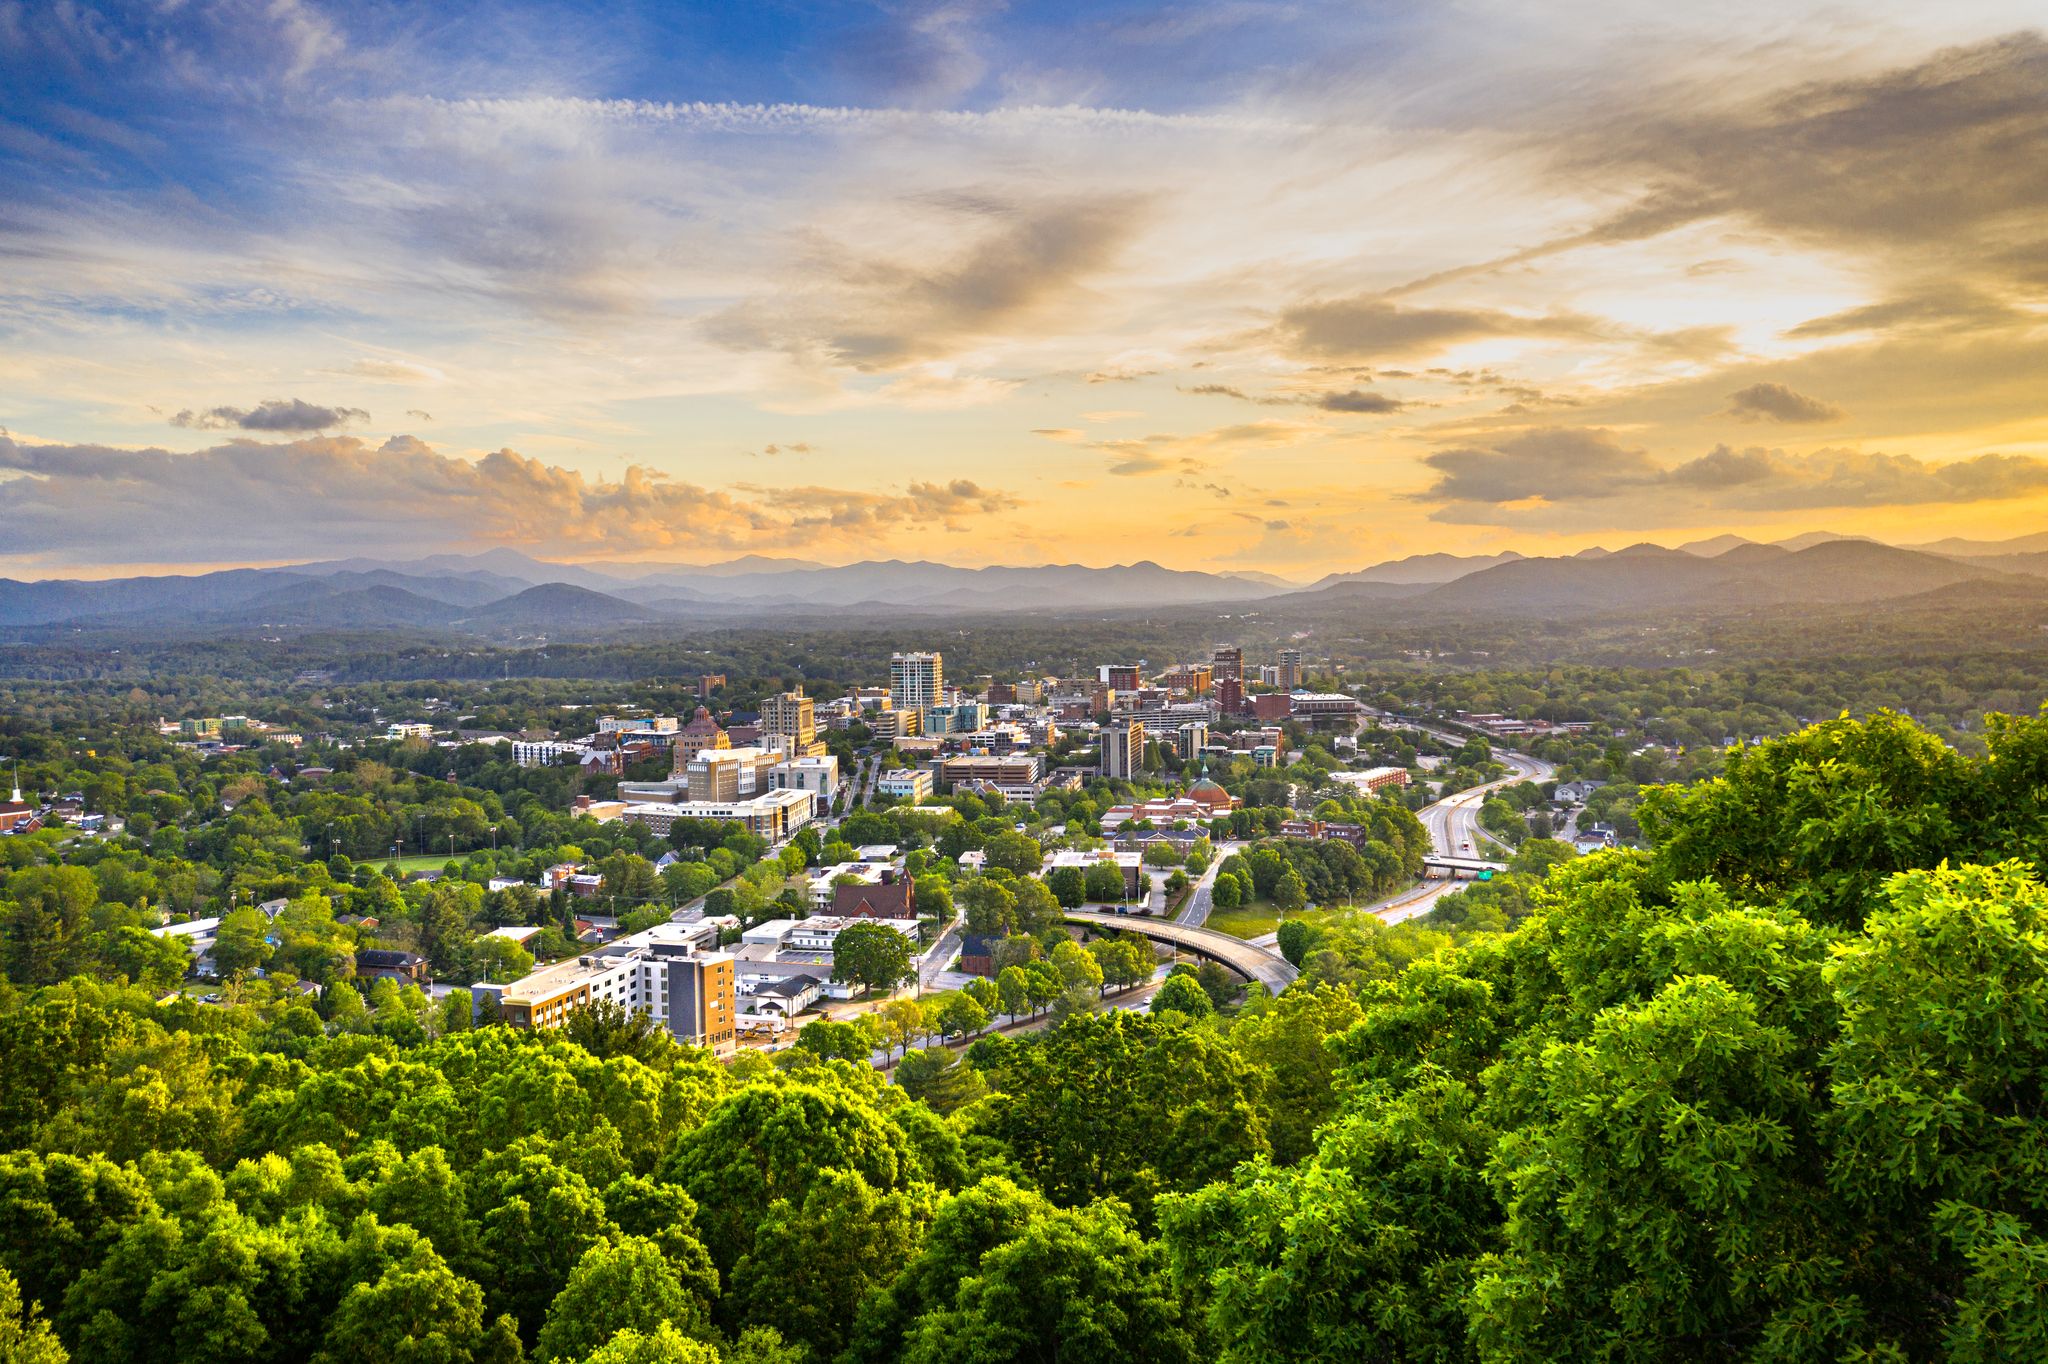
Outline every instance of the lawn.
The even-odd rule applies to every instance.
[[[407,873],[424,870],[441,870],[451,859],[445,854],[429,854],[425,855],[411,855],[397,859],[396,864],[401,873]],[[391,858],[371,864],[383,869],[392,865]]]
[[[1252,906],[1211,911],[1205,926],[1245,939],[1256,938],[1276,931],[1282,917],[1279,910],[1268,901],[1261,900]],[[1351,912],[1346,907],[1332,909],[1314,908],[1289,914],[1284,917],[1320,926],[1338,915]]]

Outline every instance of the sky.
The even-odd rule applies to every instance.
[[[1125,563],[1309,577],[1421,552],[1532,552],[1827,530],[1907,543],[2048,529],[2048,39],[2037,2],[1905,4],[1201,0],[1197,3],[318,4],[307,0],[0,1],[0,574],[87,576],[511,546],[557,560],[710,562],[752,553],[825,562]]]

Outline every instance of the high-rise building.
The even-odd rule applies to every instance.
[[[1199,757],[1208,740],[1208,726],[1199,720],[1180,724],[1177,730],[1178,748],[1179,756],[1185,761],[1192,761]]]
[[[1244,681],[1244,656],[1242,647],[1218,645],[1214,650],[1211,663],[1212,676],[1217,683],[1226,680]]]
[[[1296,648],[1284,648],[1278,651],[1278,667],[1277,684],[1282,690],[1293,691],[1302,685],[1301,649]]]
[[[921,712],[939,703],[943,687],[942,655],[937,652],[900,652],[892,654],[890,662],[890,697],[892,710]]]
[[[823,750],[816,738],[815,712],[814,701],[799,689],[767,697],[762,703],[761,724],[763,736],[786,741],[776,746],[795,757],[813,756]]]
[[[1141,684],[1140,668],[1136,665],[1110,664],[1103,669],[1102,680],[1110,690],[1120,692],[1137,690]]]
[[[1106,777],[1129,780],[1135,777],[1143,768],[1146,731],[1142,722],[1133,720],[1113,722],[1101,730],[1100,772]]]
[[[1222,715],[1228,716],[1240,713],[1244,708],[1244,691],[1240,678],[1218,678],[1214,688],[1217,707]]]

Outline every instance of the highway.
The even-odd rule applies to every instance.
[[[1555,768],[1542,760],[1516,752],[1498,749],[1494,756],[1512,769],[1511,775],[1491,783],[1454,794],[1421,809],[1416,815],[1429,833],[1435,853],[1447,856],[1485,856],[1492,852],[1505,857],[1508,851],[1493,842],[1479,827],[1478,816],[1488,794],[1521,781],[1548,781]],[[1386,922],[1395,923],[1427,913],[1438,897],[1461,884],[1450,878],[1425,881],[1418,886],[1366,907]]]
[[[1103,930],[1135,932],[1156,942],[1169,943],[1194,954],[1216,960],[1250,980],[1260,981],[1275,996],[1285,989],[1299,974],[1297,968],[1273,951],[1228,934],[1175,921],[1167,921],[1145,916],[1070,910],[1063,914],[1065,921]]]

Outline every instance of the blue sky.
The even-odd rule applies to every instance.
[[[1314,573],[1385,555],[1834,528],[1905,538],[2032,530],[2047,512],[2048,48],[2027,5],[1543,4],[1186,4],[332,5],[294,1],[0,5],[0,571],[34,575],[506,544],[565,557],[702,560],[749,552],[1014,562],[1131,560]]]

